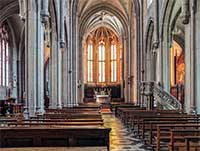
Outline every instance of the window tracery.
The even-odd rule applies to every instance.
[[[6,24],[2,24],[1,26],[0,24],[0,86],[8,87],[9,83],[9,55],[8,38],[9,38],[8,33],[8,28]]]

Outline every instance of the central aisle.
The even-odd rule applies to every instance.
[[[112,114],[103,114],[104,124],[105,127],[109,127],[113,129],[112,130],[110,134],[110,147],[111,151],[149,151],[152,149],[147,149],[147,148],[139,139],[135,138],[134,139],[133,133],[130,132],[124,125],[121,121]]]

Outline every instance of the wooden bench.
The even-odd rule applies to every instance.
[[[147,132],[147,136],[148,138],[147,140],[150,145],[153,145],[153,140],[157,140],[157,134],[160,133],[160,137],[163,133],[165,136],[170,134],[170,130],[168,128],[166,129],[164,128],[157,132],[158,129],[157,128],[158,124],[159,126],[164,125],[162,126],[169,125],[190,125],[192,126],[198,124],[196,121],[192,121],[182,120],[173,121],[175,120],[168,121],[164,121],[160,120],[162,121],[149,121],[149,127],[146,128],[146,126],[144,131]]]
[[[147,111],[149,110],[132,109],[128,109],[120,108],[121,112],[120,111],[120,116],[119,116],[125,124],[126,124],[132,120],[133,119],[135,119],[135,116],[143,116],[145,115],[150,116],[162,114],[174,115],[175,114],[181,114],[177,111],[173,111],[161,110],[153,110]]]
[[[50,147],[75,146],[107,146],[108,151],[109,149],[109,134],[111,130],[110,128],[101,127],[93,126],[83,127],[77,126],[79,127],[73,126],[55,126],[55,125],[52,127],[47,126],[35,127],[23,127],[25,126],[9,128],[9,127],[0,128],[0,147],[46,147],[46,146]]]
[[[199,151],[200,149],[200,136],[186,136],[184,137],[185,139],[186,151],[191,151],[190,148],[191,150],[191,146],[190,142],[197,142],[194,147],[198,149]]]
[[[103,125],[103,122],[94,121],[90,122],[83,122],[85,121],[79,122],[74,121],[68,122],[70,121],[66,122],[54,122],[48,121],[50,122],[9,122],[5,124],[5,126],[12,127],[27,126],[25,127],[30,126],[30,127],[33,126],[44,126],[42,125],[47,126],[45,125],[50,126],[58,125],[65,126],[89,126],[87,125],[92,126],[96,126],[94,125],[100,126],[98,125]]]
[[[167,145],[170,141],[170,132],[172,129],[176,129],[179,130],[177,129],[190,128],[199,128],[200,126],[200,124],[198,123],[193,124],[187,123],[186,124],[180,123],[182,124],[178,123],[180,124],[161,124],[157,125],[156,140],[156,150],[159,151],[160,151],[161,144],[161,140],[162,140],[166,143],[162,144],[162,147],[166,147],[169,145]]]
[[[150,132],[148,133],[150,138],[149,140],[151,145],[153,135],[152,137],[153,130],[156,130],[156,126],[159,124],[168,124],[172,123],[171,124],[181,123],[185,124],[183,123],[197,123],[196,118],[188,117],[181,117],[177,116],[176,118],[176,116],[172,117],[165,116],[161,116],[159,117],[155,117],[151,119],[149,118],[145,118],[141,120],[143,121],[138,121],[137,128],[138,135],[142,137],[143,140],[145,137],[145,132]]]
[[[100,111],[93,108],[89,109],[85,107],[81,108],[59,109],[51,109],[46,112],[43,117],[39,116],[31,119],[21,119],[20,121],[16,120],[10,120],[4,121],[4,126],[0,127],[0,138],[2,138],[0,141],[0,147],[23,147],[30,146],[36,147],[55,146],[107,146],[109,151],[109,134],[111,129],[103,127],[103,121],[102,116]]]
[[[79,109],[73,108],[70,108],[66,109],[46,109],[46,113],[76,113],[89,112],[100,113],[100,109],[95,109],[91,108],[93,109],[87,108],[83,108]]]
[[[78,119],[82,118],[87,119],[94,118],[99,119],[99,118],[101,119],[102,117],[100,113],[88,113],[90,112],[86,113],[85,112],[83,113],[65,113],[61,114],[51,113],[45,113],[43,116],[44,119]]]
[[[192,151],[189,149],[193,148],[198,149],[196,148],[200,149],[200,124],[199,127],[189,127],[182,129],[172,129],[170,133],[170,142],[168,146],[169,151],[173,151],[179,149],[179,148],[182,149],[189,151]]]

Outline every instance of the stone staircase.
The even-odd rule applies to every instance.
[[[146,99],[146,103],[152,104],[156,103],[153,101],[156,101],[157,106],[163,109],[168,110],[177,110],[182,111],[182,105],[179,100],[176,99],[176,98],[166,91],[154,81],[142,81],[141,84],[140,91],[141,95],[143,95]],[[150,103],[147,101],[151,101]]]

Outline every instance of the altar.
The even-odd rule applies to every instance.
[[[110,96],[111,95],[96,95],[96,102],[99,103],[109,103],[111,99]]]
[[[111,100],[111,89],[101,88],[103,89],[94,89],[94,93],[95,93],[94,97],[95,97],[97,103],[105,104],[109,104]]]

